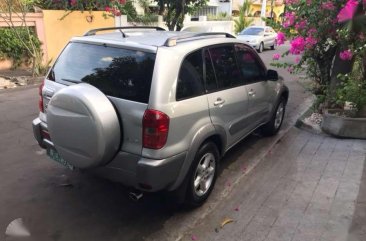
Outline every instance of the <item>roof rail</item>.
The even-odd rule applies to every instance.
[[[171,47],[176,45],[179,40],[187,40],[187,39],[203,37],[210,36],[218,36],[222,35],[226,37],[227,38],[234,38],[236,37],[228,33],[222,32],[207,32],[205,33],[188,33],[180,36],[176,36],[168,38],[164,44],[164,46]]]
[[[129,26],[127,27],[114,27],[102,28],[92,29],[85,33],[83,36],[89,36],[94,35],[98,32],[101,31],[116,30],[120,30],[120,33],[121,31],[123,37],[127,37],[126,36],[121,30],[128,29],[155,29],[157,31],[165,31],[165,29],[160,27],[146,26]]]

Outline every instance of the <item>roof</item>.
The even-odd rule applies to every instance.
[[[186,36],[190,34],[196,35],[200,33],[187,32],[183,31],[184,32],[170,31],[154,31],[156,30],[139,31],[123,30],[123,32],[127,37],[123,37],[122,33],[117,30],[117,31],[110,33],[92,35],[88,36],[76,37],[71,40],[74,40],[92,42],[99,42],[116,44],[120,44],[122,43],[130,45],[143,45],[147,46],[156,47],[164,46],[169,38],[181,37]],[[200,36],[195,38],[196,39],[219,38],[225,38],[221,34],[217,35]],[[205,33],[208,34],[215,34],[213,33]]]

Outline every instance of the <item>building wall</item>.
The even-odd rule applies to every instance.
[[[273,10],[278,21],[278,17],[284,12],[284,9],[285,5],[283,0],[274,0],[273,3]],[[261,12],[262,0],[256,0],[252,2],[250,14],[253,15],[257,12]],[[233,10],[239,10],[239,7],[243,4],[244,0],[233,0]],[[267,1],[266,10],[266,15],[269,16],[270,16],[271,8],[271,1]]]
[[[21,14],[17,13],[12,15],[12,19],[14,26],[23,26],[34,27],[38,38],[41,41],[42,45],[41,47],[44,54],[43,57],[43,62],[46,63],[48,58],[47,49],[47,43],[45,38],[44,27],[43,14],[41,13],[27,13],[25,19],[20,18]],[[12,62],[8,60],[3,60],[1,61],[0,62],[0,69],[8,69],[12,67]],[[0,18],[0,27],[9,27],[8,23],[2,18]]]
[[[81,36],[87,31],[94,28],[110,27],[114,27],[114,18],[110,17],[106,19],[103,16],[103,11],[84,12],[76,11],[72,12],[61,20],[62,17],[65,16],[66,11],[60,10],[44,10],[43,12],[44,18],[45,34],[46,42],[47,40],[48,59],[52,59],[54,61],[60,52],[63,48],[73,36]]]

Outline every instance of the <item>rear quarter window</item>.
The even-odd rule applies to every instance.
[[[69,43],[60,56],[49,75],[48,78],[57,82],[89,83],[99,89],[106,95],[143,103],[148,103],[156,54],[142,51],[119,48],[106,46],[81,43]]]

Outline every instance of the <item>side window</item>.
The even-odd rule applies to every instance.
[[[210,54],[215,71],[219,89],[229,88],[237,86],[244,84],[241,74],[236,62],[235,53],[233,46],[221,46],[219,47],[214,47],[209,49]]]
[[[210,54],[208,50],[205,50],[204,54],[205,62],[205,83],[206,89],[209,93],[218,89],[215,73],[212,63]]]
[[[183,62],[179,73],[176,94],[176,100],[179,100],[194,97],[200,95],[204,93],[203,74],[203,67],[202,52],[203,51],[199,50],[187,56]]]
[[[243,76],[246,83],[250,83],[260,81],[264,79],[265,74],[265,70],[263,67],[255,54],[244,46],[242,45],[237,45],[235,46],[238,63]]]

